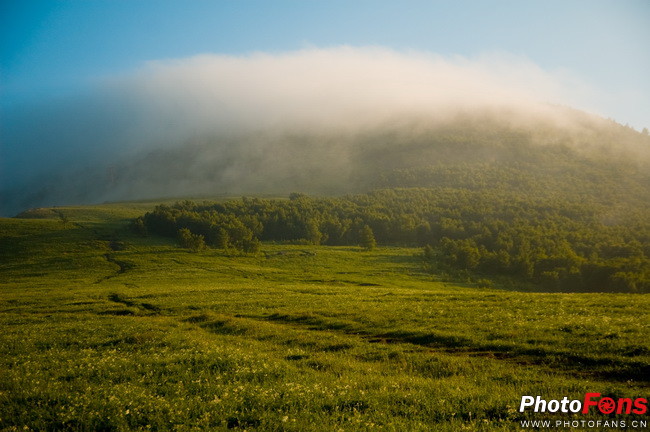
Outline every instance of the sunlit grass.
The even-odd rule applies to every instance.
[[[211,250],[196,254],[179,249],[171,240],[137,237],[126,231],[126,221],[142,208],[117,205],[60,209],[69,219],[2,219],[0,323],[0,430],[213,430],[244,429],[300,431],[346,430],[518,430],[518,404],[522,395],[581,398],[586,391],[628,397],[646,395],[650,348],[646,296],[621,294],[535,294],[484,288],[447,282],[424,271],[416,249],[381,248],[369,253],[353,247],[323,247],[265,244],[256,256]]]

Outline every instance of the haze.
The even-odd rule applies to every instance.
[[[30,183],[61,182],[54,177],[77,176],[84,170],[102,170],[156,149],[185,145],[190,141],[218,137],[231,137],[227,144],[217,139],[202,157],[209,159],[223,154],[223,145],[246,147],[240,137],[263,134],[285,131],[319,133],[354,133],[404,118],[417,118],[432,122],[440,121],[460,111],[485,107],[516,107],[517,115],[548,110],[539,102],[570,103],[566,95],[575,94],[574,83],[562,76],[553,76],[525,59],[497,56],[468,59],[460,57],[448,58],[426,53],[402,53],[379,47],[364,48],[338,47],[327,49],[312,49],[279,54],[256,53],[248,56],[203,55],[184,59],[150,62],[128,75],[106,78],[87,92],[19,107],[9,114],[5,134],[8,145],[3,148],[3,184],[20,188],[33,188]],[[109,194],[114,199],[139,198],[126,191]],[[193,193],[192,186],[186,186],[177,193]],[[247,150],[259,152],[261,143]],[[151,196],[139,188],[138,193]]]
[[[333,2],[299,5],[278,2],[274,9],[255,2],[240,2],[242,10],[204,4],[185,8],[172,1],[159,4],[166,12],[154,12],[154,4],[143,2],[130,9],[121,4],[61,2],[55,7],[35,2],[28,8],[19,2],[3,5],[2,115],[0,157],[0,190],[3,214],[8,215],[30,206],[80,203],[177,195],[266,191],[272,193],[301,186],[305,176],[326,160],[331,171],[322,173],[322,180],[344,182],[361,135],[399,129],[400,139],[454,119],[460,113],[491,113],[519,128],[531,123],[584,130],[586,125],[557,106],[573,107],[624,123],[629,118],[639,130],[644,125],[647,82],[640,71],[650,63],[641,41],[647,33],[648,8],[641,3],[578,2],[569,6],[551,2],[541,11],[532,6],[518,6],[495,3],[491,9],[474,1],[460,6],[414,2],[407,10],[379,2],[349,6]],[[620,40],[602,39],[601,24],[606,22]],[[596,53],[607,55],[607,61],[595,68]],[[136,15],[150,17],[150,27],[131,17]],[[279,175],[294,170],[294,182]],[[341,24],[344,16],[356,25]],[[369,24],[381,21],[382,29]],[[622,110],[637,107],[633,114]]]

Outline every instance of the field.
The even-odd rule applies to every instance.
[[[255,255],[210,249],[196,254],[180,248],[170,239],[137,236],[129,231],[126,223],[154,206],[134,203],[43,210],[36,219],[0,219],[0,430],[49,430],[110,431],[145,430],[383,431],[520,430],[520,420],[621,420],[644,419],[648,416],[518,413],[522,395],[540,395],[545,399],[583,399],[587,391],[618,398],[648,397],[650,370],[649,297],[636,294],[550,294],[486,288],[469,280],[461,283],[425,271],[420,248],[381,247],[369,252],[357,247],[332,247],[264,243]]]

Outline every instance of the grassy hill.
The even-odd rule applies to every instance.
[[[14,219],[0,219],[0,348],[0,430],[271,430],[275,431],[372,430],[520,430],[519,420],[540,419],[540,414],[517,412],[522,395],[582,400],[588,391],[615,397],[647,397],[650,360],[647,296],[621,293],[529,293],[482,287],[470,280],[460,284],[433,272],[417,247],[380,246],[371,252],[355,246],[322,246],[264,242],[256,255],[212,248],[195,254],[179,247],[174,239],[133,234],[128,223],[155,207],[153,202],[34,210]],[[541,418],[556,420],[630,420],[632,416],[592,414],[550,414]]]
[[[43,170],[39,177],[14,185],[2,185],[0,214],[11,216],[32,207],[174,197],[261,194],[283,196],[296,192],[331,196],[352,193],[362,193],[379,188],[410,187],[447,187],[480,190],[506,189],[521,194],[543,198],[556,195],[579,201],[593,201],[615,209],[630,202],[647,207],[650,197],[650,136],[613,122],[563,107],[538,107],[538,111],[522,108],[480,109],[435,115],[388,118],[380,124],[354,127],[305,128],[299,126],[255,131],[236,135],[195,136],[179,142],[141,145],[127,153],[107,154],[99,164],[80,160],[62,169]]]

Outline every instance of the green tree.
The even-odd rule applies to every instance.
[[[147,236],[148,232],[148,230],[144,220],[144,217],[138,217],[132,222],[131,227],[132,231],[142,236]]]
[[[206,248],[204,236],[197,234],[193,234],[190,230],[186,228],[178,229],[178,240],[181,247],[188,249],[193,252],[198,252],[203,250]]]
[[[257,238],[253,237],[252,238],[244,240],[243,243],[242,248],[243,252],[248,253],[255,254],[259,252],[261,246],[261,242]]]
[[[209,244],[219,249],[228,249],[230,242],[230,238],[227,231],[221,226],[215,225],[210,227],[209,235],[207,239]]]
[[[432,246],[430,245],[426,245],[423,249],[423,253],[424,257],[427,261],[431,261],[433,260],[435,256],[435,252]]]
[[[316,245],[320,245],[323,235],[320,230],[318,222],[314,219],[310,219],[305,223],[306,235],[306,240],[310,243]]]
[[[376,246],[376,241],[372,230],[367,224],[361,229],[360,236],[360,246],[364,248],[364,249],[368,251],[373,250]]]
[[[224,228],[220,227],[217,231],[217,234],[215,244],[216,247],[222,249],[227,249],[229,245],[229,237],[228,233]]]
[[[233,219],[228,227],[228,234],[230,241],[231,245],[236,249],[240,251],[245,251],[247,243],[253,239],[253,232],[248,228],[238,219]]]

